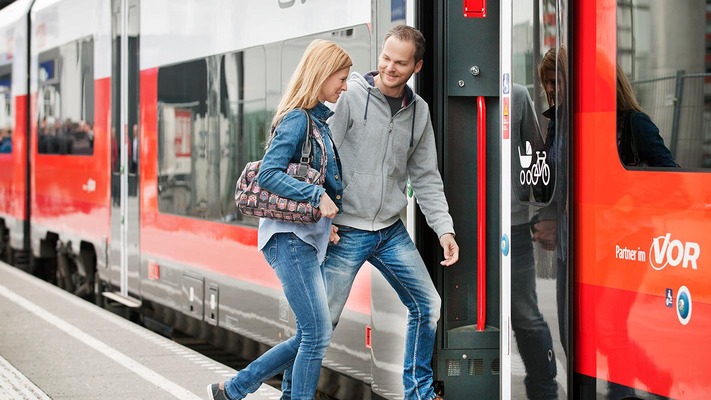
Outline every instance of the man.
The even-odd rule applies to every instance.
[[[430,226],[436,233],[444,250],[443,266],[450,266],[458,260],[459,253],[438,167],[434,135],[427,103],[406,84],[409,78],[422,69],[425,41],[421,33],[412,27],[400,25],[386,33],[377,71],[363,75],[352,73],[348,83],[349,91],[343,93],[336,106],[334,115],[329,121],[335,145],[338,149],[343,168],[343,212],[335,217],[327,255],[323,265],[330,311],[335,325],[338,320],[360,267],[367,261],[380,270],[408,309],[408,318],[403,379],[405,399],[431,400],[437,398],[432,386],[433,376],[431,361],[441,301],[423,260],[400,219],[400,212],[407,206],[406,181],[410,179],[418,203]],[[288,394],[290,371],[286,371],[283,389]]]

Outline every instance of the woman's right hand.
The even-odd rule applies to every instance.
[[[325,191],[321,198],[321,200],[318,208],[319,208],[323,217],[334,218],[338,212],[338,208]]]

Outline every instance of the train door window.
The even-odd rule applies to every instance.
[[[564,377],[571,373],[568,361],[570,330],[571,279],[573,275],[568,273],[568,224],[570,175],[568,166],[570,129],[570,91],[568,42],[569,15],[568,0],[515,2],[512,11],[512,30],[511,143],[511,303],[512,327],[516,344],[512,353],[512,369],[525,364],[525,377],[512,377],[511,388],[514,398],[524,398],[535,391],[545,398],[567,398],[568,388]]]
[[[40,53],[38,63],[38,94],[37,98],[38,120],[38,152],[42,154],[93,155],[94,83],[94,70],[93,66],[94,50],[93,39],[87,38],[63,45],[57,48]]]
[[[11,69],[11,65],[0,67],[0,153],[12,153],[12,138],[14,119],[14,104],[11,90],[12,82],[10,70]]]
[[[234,201],[234,187],[238,177],[247,162],[259,159],[263,156],[266,136],[271,119],[272,113],[267,110],[266,93],[268,71],[265,50],[262,46],[238,52],[226,54],[223,59],[221,97],[221,107],[220,120],[223,127],[219,132],[220,151],[219,156],[219,182],[215,182],[220,187],[220,212],[226,221],[238,221],[242,223],[257,226],[258,218],[248,217],[238,213]]]
[[[204,145],[206,132],[205,128],[207,113],[207,61],[202,59],[160,68],[158,72],[158,184],[159,208],[161,212],[193,216],[199,216],[195,192],[196,175],[194,170],[198,158],[205,158]]]
[[[617,147],[621,163],[628,168],[662,168],[666,171],[677,171],[677,167],[694,170],[708,170],[711,166],[711,57],[711,38],[708,34],[711,28],[707,1],[687,2],[661,2],[645,0],[617,3]]]

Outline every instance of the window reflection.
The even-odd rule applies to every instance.
[[[627,166],[648,167],[673,167],[680,166],[686,169],[711,168],[711,63],[707,62],[711,40],[706,33],[711,25],[705,1],[671,2],[642,0],[633,2],[617,2],[617,43],[618,81],[629,81],[633,97],[637,101],[639,109],[625,105],[627,110],[618,108],[618,140],[621,162]],[[629,119],[627,127],[634,126],[635,136],[639,136],[635,148],[629,144],[630,130],[621,130]],[[618,103],[626,101],[620,98],[620,88],[618,87]],[[631,114],[630,109],[637,111]]]
[[[93,124],[94,110],[94,48],[92,39],[83,39],[42,53],[39,57],[38,73],[39,85],[37,100],[38,118],[38,150],[39,154],[92,155],[94,140]]]
[[[511,213],[511,323],[519,353],[512,356],[512,364],[522,363],[526,370],[523,379],[512,379],[512,393],[515,398],[555,399],[567,397],[567,387],[560,379],[569,372],[567,362],[569,327],[568,305],[570,299],[568,263],[568,168],[567,164],[569,127],[567,29],[567,1],[540,1],[524,0],[513,8],[512,72],[511,111],[512,190]]]
[[[366,66],[369,61],[369,30],[365,25],[357,28],[331,32],[199,59],[159,68],[158,73],[158,186],[159,211],[163,212],[230,223],[236,222],[256,226],[259,219],[238,214],[234,201],[235,184],[245,164],[262,158],[273,110],[280,97],[282,83],[287,82],[308,44],[315,38],[327,38],[343,46],[356,61]]]
[[[9,72],[3,73],[5,69],[9,69],[10,66],[0,68],[0,153],[12,153],[12,133],[14,118],[14,114],[11,89],[12,83],[11,75]]]

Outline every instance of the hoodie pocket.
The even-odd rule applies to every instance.
[[[405,188],[400,186],[397,179],[395,179],[388,177],[381,211],[379,215],[381,220],[386,220],[399,214],[407,205],[407,198],[404,192]]]
[[[343,210],[346,214],[363,218],[373,218],[379,209],[381,200],[382,183],[382,178],[378,175],[360,173],[355,172],[343,190]]]

